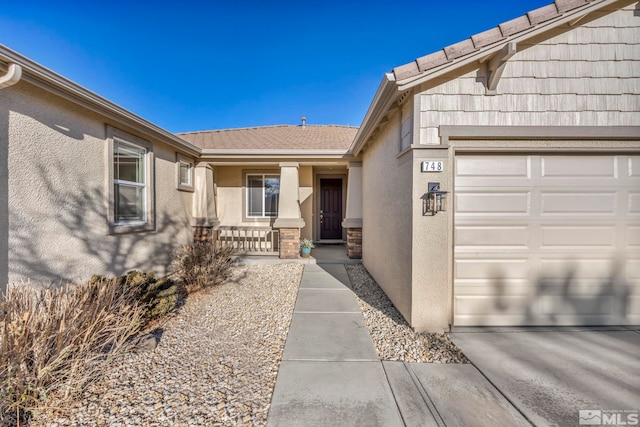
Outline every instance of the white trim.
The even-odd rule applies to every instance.
[[[108,234],[114,234],[155,230],[155,190],[154,178],[155,174],[153,145],[145,140],[107,125],[107,143],[105,168],[107,168],[105,189],[107,212]],[[113,167],[115,140],[141,148],[145,150],[144,157],[144,184],[135,182],[115,179]],[[121,221],[115,222],[115,186],[118,182],[130,187],[144,188],[143,204],[144,220]]]
[[[274,219],[278,217],[278,205],[276,205],[276,211],[274,215],[265,215],[265,181],[267,176],[278,177],[279,183],[281,175],[280,175],[279,170],[277,173],[263,172],[246,172],[244,178],[245,200],[244,213],[244,217],[250,220],[253,219],[265,220],[266,219]],[[252,176],[257,177],[257,176],[261,177],[262,181],[262,215],[249,215],[249,177]],[[278,190],[278,200],[280,196],[280,190]]]
[[[195,162],[192,158],[176,153],[176,189],[182,191],[194,192],[194,178]],[[188,169],[188,174],[189,182],[184,184],[181,180],[181,169],[182,165],[187,165]]]

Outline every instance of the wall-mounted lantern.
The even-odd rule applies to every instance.
[[[425,208],[426,214],[434,215],[438,212],[442,211],[446,211],[446,196],[449,192],[440,190],[440,182],[429,182]]]

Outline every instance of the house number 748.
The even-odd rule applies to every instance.
[[[443,161],[423,161],[421,167],[421,172],[443,172],[444,170],[444,165]]]

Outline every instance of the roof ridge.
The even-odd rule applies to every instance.
[[[482,48],[506,39],[516,34],[531,28],[539,24],[560,16],[567,12],[598,1],[596,0],[555,0],[552,4],[530,11],[525,14],[500,24],[485,31],[471,36],[459,42],[450,45],[428,55],[417,58],[412,62],[393,68],[392,72],[397,81],[413,77],[432,69],[449,63],[461,57],[478,51]]]
[[[222,132],[238,131],[266,129],[273,128],[301,128],[304,126],[300,125],[280,124],[278,125],[252,126],[235,128],[217,129],[195,131],[181,132],[176,133],[176,135],[182,135],[203,133]],[[306,124],[305,127],[337,127],[349,129],[355,129],[359,126],[328,124],[324,125],[320,124]]]

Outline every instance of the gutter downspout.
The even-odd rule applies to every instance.
[[[0,77],[0,89],[6,88],[18,83],[22,76],[22,67],[17,64],[13,63],[9,65],[7,73],[4,76]]]

